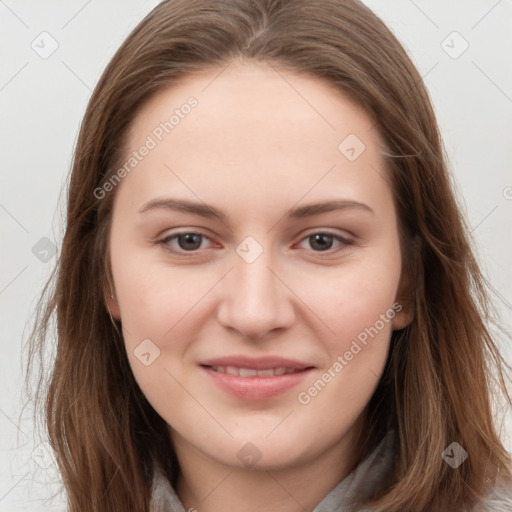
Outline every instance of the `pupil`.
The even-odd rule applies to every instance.
[[[199,248],[201,244],[201,235],[192,233],[181,235],[178,238],[180,248],[183,249],[193,250]]]
[[[333,242],[332,235],[326,234],[318,234],[310,236],[311,247],[315,248],[315,244],[319,250],[327,250],[331,248]]]

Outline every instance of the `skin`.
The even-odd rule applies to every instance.
[[[199,104],[117,185],[109,244],[115,298],[109,299],[110,312],[122,322],[127,352],[135,378],[152,406],[167,421],[182,470],[177,490],[186,510],[192,507],[203,512],[229,510],[288,511],[310,510],[355,467],[359,459],[357,437],[363,423],[365,410],[383,371],[392,331],[407,326],[411,316],[405,307],[305,406],[296,397],[329,369],[364,329],[371,326],[400,299],[402,263],[396,213],[380,149],[382,142],[368,115],[337,90],[318,79],[254,63],[234,61],[225,69],[202,70],[152,97],[138,113],[130,131],[128,154],[141,146],[154,128],[193,95]],[[315,367],[309,379],[277,397],[266,400],[244,400],[224,393],[197,365],[205,359],[235,354],[251,356],[276,355],[300,360]],[[163,208],[139,212],[150,200],[166,197],[206,203],[226,213],[226,221]],[[286,218],[287,209],[337,199],[359,202],[372,209],[352,207],[298,219]],[[180,257],[154,242],[179,232],[205,233],[199,248],[187,253],[176,238],[167,240],[167,246],[181,252]],[[367,147],[355,161],[349,161],[337,148],[348,134],[355,134]],[[240,257],[235,248],[249,235],[264,249],[252,264]],[[149,366],[143,365],[133,352],[144,339],[150,339],[161,353]],[[248,441],[256,446],[262,458],[250,468],[236,454]],[[330,238],[324,252],[308,236],[326,231],[350,240],[349,245]]]

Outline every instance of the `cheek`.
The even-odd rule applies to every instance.
[[[113,258],[113,268],[121,315],[125,345],[130,364],[135,378],[144,393],[160,414],[164,414],[170,397],[179,402],[184,398],[178,381],[184,383],[184,376],[194,362],[194,340],[198,338],[212,314],[209,291],[213,289],[218,281],[218,272],[207,266],[191,268],[173,267],[162,261],[157,262],[132,255],[126,250],[126,257],[117,259],[117,267]]]
[[[364,258],[353,260],[331,272],[329,279],[310,276],[301,280],[302,295],[308,290],[308,306],[317,313],[325,328],[321,328],[325,357],[321,370],[312,382],[305,383],[298,398],[299,403],[321,411],[334,422],[343,424],[352,422],[367,404],[377,385],[385,365],[389,348],[393,320],[401,310],[401,305],[395,301],[401,270],[400,249],[398,243],[389,245],[386,249],[368,253]]]
[[[132,256],[127,252],[126,258],[113,259],[113,271],[118,297],[121,316],[123,325],[129,334],[129,338],[146,337],[153,338],[163,343],[186,316],[193,313],[195,307],[215,283],[216,275],[212,270],[204,269],[188,270],[178,267],[172,267],[163,261],[156,262],[147,258]]]
[[[218,279],[215,273],[211,270],[193,272],[159,263],[145,261],[141,258],[127,257],[118,260],[116,265],[113,257],[113,267],[122,321],[125,345],[130,365],[135,379],[146,397],[158,413],[169,422],[169,410],[170,404],[182,410],[192,406],[189,395],[183,391],[191,346],[199,331],[207,320],[208,312],[204,309],[208,306],[207,293],[215,284]]]
[[[399,249],[389,251],[388,257],[368,257],[359,261],[353,261],[334,269],[330,269],[328,274],[322,276],[308,275],[301,276],[299,294],[307,299],[307,304],[318,316],[326,328],[324,330],[332,350],[347,350],[352,340],[359,338],[364,340],[364,333],[375,326],[387,338],[391,332],[391,321],[396,315],[400,306],[394,308],[400,277],[401,265]],[[382,320],[384,314],[384,325]]]
[[[400,249],[398,243],[389,245],[387,249],[370,254],[365,258],[337,270],[328,287],[317,287],[310,297],[318,296],[318,303],[310,305],[322,313],[322,319],[331,329],[323,341],[327,354],[324,366],[312,382],[307,383],[300,391],[298,402],[307,410],[314,409],[321,412],[327,422],[341,426],[351,424],[367,405],[379,381],[387,358],[392,330],[392,321],[402,308],[395,299],[400,277],[401,265]]]

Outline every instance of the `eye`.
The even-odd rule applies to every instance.
[[[310,247],[316,252],[324,252],[328,251],[332,248],[335,243],[339,243],[338,247],[343,246],[351,245],[352,241],[333,233],[327,232],[316,232],[310,234],[306,237],[302,239],[301,244],[305,242],[309,243]]]
[[[209,237],[202,233],[198,232],[179,232],[165,237],[155,242],[168,251],[177,254],[193,253],[201,249],[205,248],[203,242],[208,241],[212,242]],[[304,243],[308,243],[311,249],[315,252],[334,252],[352,244],[352,241],[337,234],[326,231],[319,231],[308,235],[301,240],[300,246],[304,248]],[[334,251],[331,251],[334,245]]]
[[[167,250],[178,253],[183,252],[192,252],[202,248],[202,242],[209,239],[206,235],[196,232],[182,232],[167,236],[156,243],[162,245]]]

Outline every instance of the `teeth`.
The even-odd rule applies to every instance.
[[[239,371],[239,375],[242,377],[253,377],[258,375],[258,371],[256,369],[252,369],[240,368]]]
[[[214,371],[242,377],[254,377],[259,376],[263,377],[278,376],[286,374],[294,373],[301,370],[290,368],[279,367],[261,370],[252,369],[244,368],[240,368],[233,366],[213,366],[209,367]]]
[[[273,376],[275,375],[274,371],[275,373],[274,369],[267,369],[265,370],[258,370],[257,372],[258,376]]]
[[[237,368],[233,366],[229,366],[225,367],[225,372],[232,375],[238,375],[239,373]],[[220,368],[224,368],[222,367],[217,367]]]

